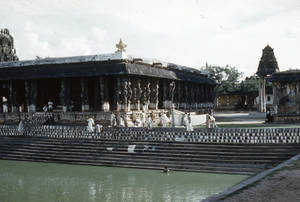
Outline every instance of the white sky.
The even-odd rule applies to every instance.
[[[15,39],[15,46],[17,50],[17,54],[21,60],[32,59],[36,56],[47,57],[86,55],[93,54],[111,53],[115,51],[115,45],[121,38],[127,45],[127,53],[139,57],[154,58],[196,68],[203,67],[206,63],[223,66],[227,64],[235,66],[247,76],[255,73],[264,47],[268,44],[273,47],[279,66],[280,70],[300,68],[300,7],[300,0],[150,0],[66,0],[53,0],[49,1],[37,0],[0,0],[0,28],[8,28]]]

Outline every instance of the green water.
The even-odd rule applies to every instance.
[[[89,166],[28,162],[0,160],[0,202],[76,202],[113,201],[117,202],[126,201],[135,201],[139,202],[144,201],[162,202],[173,201],[198,201],[216,193],[220,192],[233,185],[247,178],[247,176],[181,172],[171,172],[167,174],[154,170],[131,169]]]

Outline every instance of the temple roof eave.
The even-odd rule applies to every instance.
[[[277,72],[272,74],[271,79],[270,77],[269,81],[274,82],[300,82],[300,70],[289,70],[287,71]]]

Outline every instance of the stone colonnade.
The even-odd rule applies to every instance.
[[[71,78],[51,79],[25,80],[1,82],[2,86],[4,83],[7,89],[6,93],[0,91],[1,97],[5,96],[8,100],[10,112],[26,111],[31,112],[39,111],[50,99],[54,104],[55,108],[61,107],[64,112],[71,111],[122,111],[126,112],[136,110],[136,111],[147,110],[170,109],[173,103],[176,109],[191,110],[206,108],[211,108],[214,100],[214,86],[206,84],[195,83],[183,81],[175,80],[175,89],[173,93],[170,84],[172,80],[147,77],[129,76],[103,76],[99,77]]]
[[[273,82],[273,98],[274,96],[273,105],[273,113],[276,115],[300,115],[300,82]]]

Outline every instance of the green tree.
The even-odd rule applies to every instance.
[[[242,78],[243,72],[239,72],[237,68],[236,67],[232,67],[228,65],[227,65],[224,67],[219,66],[215,66],[207,65],[205,69],[209,72],[210,78],[214,79],[218,82],[219,86],[218,87],[218,91],[233,91],[240,87],[239,83],[238,85],[240,79]]]

